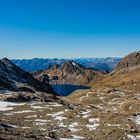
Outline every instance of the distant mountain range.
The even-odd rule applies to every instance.
[[[42,70],[45,70],[49,68],[50,67],[55,64],[60,65],[62,65],[64,62],[69,61],[74,61],[87,68],[89,68],[100,71],[104,71],[109,72],[113,70],[116,65],[120,62],[121,58],[113,57],[108,57],[104,58],[82,58],[66,59],[55,59],[57,58],[51,59],[41,59],[43,58],[25,59],[20,60],[18,59],[14,59],[11,61],[22,69],[26,71],[31,72]]]

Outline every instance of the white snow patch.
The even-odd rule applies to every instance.
[[[24,105],[24,103],[20,104],[18,103],[14,103],[2,101],[0,101],[0,111],[6,111],[13,110],[13,106]]]
[[[92,124],[87,124],[86,126],[90,131],[95,130],[96,130],[96,129],[99,125],[100,124],[96,124],[90,125]]]
[[[63,105],[60,104],[55,102],[51,102],[47,105],[44,105],[48,107],[50,106],[55,107],[59,107]]]
[[[47,116],[51,116],[54,117],[64,114],[64,112],[63,111],[59,111],[61,112],[57,112],[52,114],[47,114]]]
[[[89,121],[91,123],[99,122],[101,120],[98,118],[90,118]]]
[[[68,129],[72,132],[80,131],[81,129],[74,128],[79,125],[77,124],[79,123],[75,122],[71,124],[68,126]]]
[[[66,124],[65,126],[63,122],[62,121],[59,125],[59,127],[67,127]]]
[[[26,110],[21,110],[23,111],[12,112],[3,114],[6,115],[12,115],[16,114],[29,113],[34,112],[36,111]]]
[[[36,111],[28,110],[23,110],[21,111],[13,112],[14,114],[23,113],[27,113],[34,112]]]
[[[132,117],[128,118],[138,125],[140,125],[140,115],[135,115],[137,116],[130,116]]]
[[[78,126],[78,123],[76,122],[73,123],[68,126],[70,127],[74,127]]]
[[[76,135],[72,135],[73,138],[59,138],[59,140],[79,140],[84,139],[84,137],[78,136]]]
[[[71,127],[68,129],[72,132],[76,132],[81,130],[82,129],[72,128]]]
[[[96,129],[99,125],[99,123],[100,119],[98,118],[90,118],[89,121],[90,124],[87,124],[86,127],[90,130],[96,130]]]
[[[37,119],[35,119],[35,122],[41,122],[45,123],[49,121],[51,120],[49,120]]]
[[[77,64],[74,62],[72,62],[72,65],[76,66]]]
[[[42,104],[42,102],[31,102],[30,104],[31,106],[35,105]]]
[[[68,118],[61,116],[56,116],[55,120],[57,120],[61,121]]]
[[[76,140],[84,139],[85,138],[80,136],[74,135],[71,136]]]
[[[140,140],[140,136],[127,135],[128,139],[131,140]]]
[[[31,106],[31,108],[36,109],[43,109],[45,107],[37,106]]]
[[[85,115],[83,116],[81,117],[83,118],[87,118],[91,115]]]
[[[78,114],[82,115],[86,115],[92,111],[88,109],[86,111],[82,111]]]
[[[66,109],[65,108],[65,112],[68,112],[70,110]]]
[[[59,140],[78,140],[80,139],[68,138],[59,138]]]
[[[112,127],[120,127],[122,125],[118,124],[107,124],[107,126]]]
[[[36,125],[43,125],[47,123],[48,122],[50,122],[50,120],[37,119],[35,119],[34,122]]]
[[[32,115],[30,116],[25,117],[27,118],[36,118],[38,116],[36,115]]]
[[[66,138],[61,138],[58,140],[74,140],[76,139]]]
[[[85,96],[82,96],[78,99],[81,101],[84,99],[88,98],[90,96],[88,95],[92,93],[90,92],[88,92],[88,94],[87,92]]]
[[[96,105],[98,108],[103,109],[103,107],[99,105]]]
[[[106,97],[100,97],[101,101],[102,100]]]

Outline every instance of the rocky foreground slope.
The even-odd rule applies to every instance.
[[[8,140],[10,139],[15,140],[70,140],[68,139],[75,140],[139,140],[140,136],[140,94],[138,93],[121,91],[117,90],[105,89],[107,90],[79,90],[72,94],[68,97],[59,97],[60,99],[54,102],[37,102],[18,104],[12,104],[0,106],[1,110],[0,115],[0,138]]]

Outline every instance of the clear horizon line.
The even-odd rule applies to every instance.
[[[105,57],[73,57],[69,58],[63,57],[45,57],[47,58],[43,57],[39,57],[27,58],[9,58],[7,59],[14,60],[27,60],[40,59],[68,59],[66,60],[75,59],[98,59],[111,58],[124,58],[121,56],[107,56]],[[6,56],[6,58],[7,58],[7,57]]]

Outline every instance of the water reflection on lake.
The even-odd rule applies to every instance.
[[[87,86],[77,85],[63,84],[57,84],[55,85],[51,85],[53,89],[55,92],[56,93],[58,94],[56,95],[64,96],[68,96],[69,95],[76,90],[83,89],[89,89],[91,88]]]

